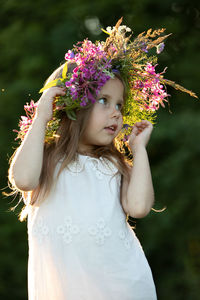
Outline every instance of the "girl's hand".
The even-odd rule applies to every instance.
[[[45,122],[48,122],[50,119],[51,121],[53,110],[53,102],[57,96],[64,96],[66,92],[66,89],[64,88],[56,87],[52,87],[44,91],[40,99],[39,99],[37,108],[36,113],[36,117],[42,118]]]
[[[146,120],[142,120],[141,122],[136,122],[132,130],[131,134],[129,138],[129,145],[132,151],[133,151],[140,145],[146,147],[150,138],[153,127],[152,123]]]

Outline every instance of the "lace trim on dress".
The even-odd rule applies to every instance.
[[[70,163],[67,167],[72,173],[81,173],[84,168],[84,167],[93,169],[93,170],[97,172],[98,174],[99,179],[102,177],[101,174],[109,175],[111,176],[119,172],[116,166],[109,160],[105,158],[101,157],[99,159],[93,157],[82,155],[79,154],[76,160]]]

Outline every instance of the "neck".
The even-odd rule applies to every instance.
[[[94,152],[94,148],[93,146],[83,145],[79,145],[78,148],[78,152],[79,154],[92,156]]]

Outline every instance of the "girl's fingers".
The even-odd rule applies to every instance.
[[[137,136],[141,133],[146,129],[147,129],[147,128],[151,130],[152,128],[153,130],[153,126],[152,123],[146,120],[141,120],[143,121],[137,122],[135,123],[133,128],[132,131],[132,135],[133,133],[136,137]]]
[[[56,94],[65,93],[66,92],[66,88],[64,87],[52,87],[44,91],[44,94],[48,93],[54,95],[52,94]]]
[[[132,134],[136,136],[138,133],[138,128],[136,127],[135,126],[132,130],[131,134]]]
[[[143,129],[147,127],[153,127],[151,122],[147,121],[148,120],[143,120],[139,122],[136,122],[134,125],[134,126],[140,129]]]

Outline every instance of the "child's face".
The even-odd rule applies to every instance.
[[[124,87],[122,82],[117,78],[108,80],[101,90],[94,105],[87,123],[85,131],[80,141],[79,146],[79,151],[84,151],[91,150],[92,146],[97,145],[101,146],[110,144],[120,131],[123,123],[121,110],[123,105],[124,99],[123,100],[124,91]]]

